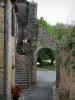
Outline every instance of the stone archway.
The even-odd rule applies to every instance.
[[[34,52],[33,51],[33,55],[34,67],[32,70],[33,70],[32,73],[32,77],[35,77],[32,79],[34,82],[35,84],[37,80],[37,57],[40,50],[44,48],[47,48],[53,51],[56,51],[56,48],[53,48],[53,46],[49,46],[51,47],[45,45],[43,46],[38,46]],[[35,73],[35,74],[34,75],[34,73]]]

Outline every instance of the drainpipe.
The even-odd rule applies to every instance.
[[[7,62],[7,15],[6,8],[7,0],[4,0],[4,65],[3,78],[3,89],[2,100],[6,100],[6,74]]]

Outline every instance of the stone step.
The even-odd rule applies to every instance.
[[[16,81],[16,84],[18,82],[20,84],[29,84],[29,80],[27,81]]]
[[[16,69],[15,73],[16,72],[18,71],[21,72],[29,72],[31,70],[29,69]]]
[[[18,65],[20,66],[16,66],[16,69],[20,68],[23,69],[30,69],[30,67],[26,66],[22,66]]]
[[[31,72],[27,69],[28,70],[21,69],[23,70],[20,69],[18,69],[14,72],[22,72],[20,73],[25,72]]]
[[[20,84],[21,87],[22,85],[23,89],[29,89],[30,85],[30,75],[29,77],[30,73],[30,65],[29,61],[30,63],[29,59],[25,61],[19,61],[15,62],[17,63],[15,74],[16,74],[15,78],[15,82],[16,84]]]
[[[31,69],[29,68],[25,68],[20,67],[16,68],[16,71],[19,70],[29,71]]]
[[[28,76],[29,72],[24,72],[22,73],[17,71],[17,72],[14,73],[19,74],[24,74],[22,75],[27,74]]]
[[[28,64],[22,65],[24,64],[19,63],[21,64],[17,65],[16,64],[16,68],[20,68],[18,67],[24,68],[22,67],[26,68],[29,68]]]
[[[25,81],[29,82],[29,80],[27,79],[17,79],[14,81],[18,81],[27,82]]]
[[[27,74],[16,74],[15,78],[16,77],[22,78],[26,77],[29,78],[29,75]]]
[[[23,79],[27,79],[27,77],[29,81],[29,76],[25,75],[26,76],[20,75],[21,76],[17,75],[16,75],[15,79],[18,79],[16,78],[21,79],[22,78]]]
[[[30,69],[27,69],[23,68],[25,69],[19,68],[17,68],[16,71],[22,71],[20,72],[25,71],[30,71]]]
[[[14,73],[25,74],[29,74],[29,71],[17,71]]]
[[[15,82],[22,86],[29,86],[29,82]]]
[[[29,76],[25,75],[27,76],[20,75],[19,77],[18,74],[15,78],[15,79],[19,78],[19,79],[23,78],[22,79],[26,78],[27,79],[28,78],[29,80]]]
[[[30,62],[30,58],[27,59],[27,58],[24,60],[16,60],[17,65],[18,64],[21,63],[25,64]]]
[[[29,72],[20,72],[18,71],[14,73],[19,74],[27,74],[28,76]]]
[[[29,81],[29,79],[17,79],[14,81]]]
[[[29,63],[31,62],[24,62],[26,61],[22,62],[24,61],[20,62],[21,61],[17,62],[16,67],[18,67],[22,66],[29,67],[27,65],[31,64]]]
[[[17,63],[16,68],[19,67],[17,68],[21,67],[24,68],[22,67],[27,68],[29,68],[29,62],[24,64],[22,62],[18,64]]]
[[[21,86],[23,91],[24,90],[30,89],[30,86]]]
[[[29,88],[29,84],[18,84],[23,88]]]
[[[25,62],[21,61],[23,62],[19,61],[16,66],[20,65],[25,66],[28,64],[30,64],[30,61],[26,62],[28,61],[23,61]]]
[[[28,79],[29,81],[29,76],[17,76],[16,75],[15,80],[18,79],[22,79],[20,78],[24,79]]]
[[[29,73],[23,73],[17,72],[15,74],[20,76],[21,75],[25,75],[23,76],[28,75],[29,77]]]
[[[18,71],[14,73],[19,74],[24,74],[22,75],[27,74],[27,75],[31,72],[23,72],[23,73]]]
[[[29,75],[16,75],[16,78],[29,78]]]
[[[26,84],[19,84],[22,88],[23,89],[29,88],[30,87],[29,84],[24,85]]]
[[[15,82],[21,82],[21,81],[25,83],[25,82],[29,82],[31,80],[27,79],[23,80],[16,79]]]
[[[28,70],[23,70],[19,69],[14,72],[21,72],[19,73],[26,72],[31,72]]]

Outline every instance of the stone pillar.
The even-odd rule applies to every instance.
[[[11,84],[12,70],[12,41],[10,40],[12,40],[11,36],[12,32],[12,24],[11,26],[12,22],[12,5],[10,1],[11,0],[7,0],[7,21],[8,25],[7,23],[8,30],[7,34],[8,32],[7,43],[8,45],[7,50],[8,48],[7,56],[8,54],[7,59],[7,99],[9,100],[11,97]]]
[[[32,51],[31,56],[32,65],[31,68],[31,84],[34,84],[36,79],[36,65],[35,67],[36,63],[35,65],[34,53],[35,49],[36,51],[36,47],[37,43],[36,45],[37,41],[38,29],[36,22],[37,20],[37,4],[35,3],[29,3],[29,9],[28,22],[28,23],[29,37],[31,41],[31,53]]]

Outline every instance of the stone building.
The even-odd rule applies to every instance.
[[[6,4],[4,1],[4,0],[1,1],[1,0],[0,1],[0,100],[2,100],[3,86],[4,88],[3,84],[4,80],[3,79],[4,73],[4,69],[6,67],[6,89],[7,93],[5,94],[7,94],[6,98],[9,99],[11,98],[11,87],[14,83],[15,85],[15,77],[13,73],[15,73],[15,66],[14,68],[15,64],[15,51],[16,47],[15,49],[16,45],[15,46],[16,42],[16,35],[18,26],[17,21],[16,14],[17,16],[17,8],[14,1],[16,0],[6,0]],[[6,44],[6,53],[7,51],[6,56],[7,54],[6,59],[6,63],[5,67],[4,66],[4,60],[5,54],[4,56],[5,52],[4,53],[5,49],[4,51],[5,47],[5,42]],[[5,35],[6,34],[8,35]]]
[[[17,44],[16,57],[16,72],[15,77],[16,75],[15,80],[16,84],[20,84],[23,88],[24,89],[30,89],[31,85],[35,85],[36,83],[36,77],[37,71],[36,73],[37,67],[36,69],[37,57],[38,51],[43,48],[49,48],[53,50],[57,49],[56,48],[56,44],[55,41],[48,33],[48,32],[39,26],[37,24],[37,4],[33,2],[28,2],[25,0],[17,0],[16,3],[18,10],[18,25],[19,23],[18,28],[19,26],[18,31],[19,31],[18,34]]]
[[[28,2],[25,0],[17,0],[16,5],[17,3],[18,11],[18,18],[19,28],[18,28],[19,30],[17,43],[16,62],[16,84],[20,84],[23,88],[24,89],[28,89],[32,86],[30,85],[33,84],[35,80],[33,68],[34,65],[35,67],[34,57],[33,55],[36,48],[37,36],[38,32],[36,31],[38,30],[36,22],[37,20],[37,4],[32,2]]]

